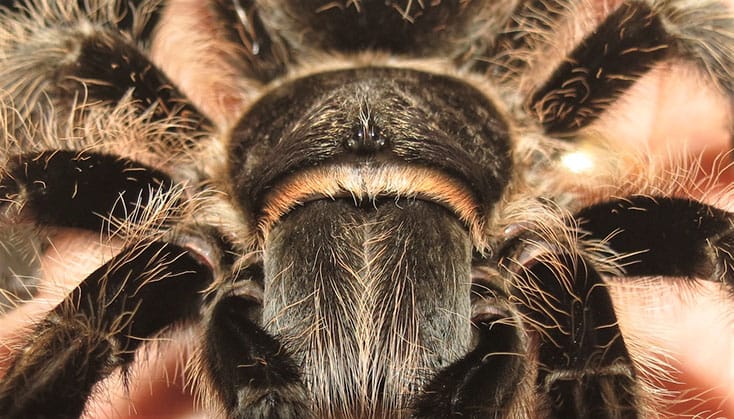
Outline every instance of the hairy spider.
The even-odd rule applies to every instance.
[[[734,88],[734,14],[720,1],[602,1],[538,0],[492,1],[328,0],[4,1],[0,17],[0,145],[0,278],[9,317],[44,291],[38,262],[48,249],[46,238],[68,228],[94,233],[114,250],[27,333],[12,351],[0,387],[0,418],[80,416],[103,378],[128,369],[142,346],[160,345],[160,336],[187,339],[190,382],[205,411],[229,417],[476,417],[633,418],[658,413],[659,379],[639,343],[620,330],[608,283],[653,276],[676,276],[681,284],[698,279],[734,286],[734,215],[701,199],[701,185],[686,171],[663,171],[619,144],[630,132],[619,117],[639,79],[666,66],[689,69],[722,104],[727,118]]]

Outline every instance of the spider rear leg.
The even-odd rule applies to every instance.
[[[548,418],[635,418],[640,416],[640,404],[636,394],[637,382],[635,370],[617,323],[615,311],[609,294],[598,272],[581,257],[567,254],[551,254],[537,259],[519,271],[527,286],[521,286],[517,295],[529,321],[536,328],[539,349],[537,385],[538,391],[546,396]]]
[[[254,321],[261,316],[261,304],[249,298],[240,296],[227,296],[218,301],[213,308],[205,336],[204,361],[211,386],[220,397],[228,418],[302,418],[309,417],[309,401],[305,387],[301,380],[299,367],[281,344]]]
[[[126,366],[133,360],[135,349],[146,340],[172,324],[198,315],[203,292],[211,282],[212,272],[197,255],[181,246],[163,242],[150,242],[129,247],[90,275],[61,303],[38,324],[25,345],[17,354],[0,384],[0,416],[7,418],[44,417],[78,417],[82,412],[94,385],[117,368]]]
[[[720,281],[731,289],[734,285],[734,217],[731,213],[691,199],[647,196],[638,195],[599,203],[583,209],[576,214],[580,228],[587,232],[589,239],[603,240],[614,251],[624,256],[620,262],[628,276],[679,276]]]

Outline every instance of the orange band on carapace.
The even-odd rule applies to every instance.
[[[404,165],[357,166],[336,164],[304,170],[288,178],[273,189],[266,197],[259,224],[262,236],[266,237],[273,225],[283,216],[296,207],[314,199],[333,199],[337,197],[352,196],[356,203],[381,197],[415,198],[433,202],[446,207],[455,213],[459,219],[467,225],[475,242],[481,242],[483,227],[479,213],[479,206],[473,196],[462,183],[440,171],[420,166]]]

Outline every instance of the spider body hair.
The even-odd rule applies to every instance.
[[[557,0],[490,2],[215,0],[205,3],[186,0],[129,2],[5,2],[0,19],[0,95],[3,140],[0,158],[0,231],[28,234],[27,242],[1,238],[0,261],[18,262],[15,252],[44,252],[35,239],[65,226],[102,233],[102,240],[118,239],[116,254],[106,259],[29,332],[28,339],[14,353],[0,385],[0,416],[81,415],[98,382],[115,371],[128,369],[143,343],[181,325],[200,332],[189,367],[191,385],[207,410],[228,417],[637,417],[656,414],[658,385],[643,372],[662,370],[647,350],[621,332],[606,280],[622,276],[659,275],[709,279],[731,291],[732,214],[701,201],[690,169],[667,175],[641,157],[616,149],[604,137],[605,118],[643,76],[664,63],[686,62],[730,105],[734,63],[734,14],[720,2],[625,1],[614,4]],[[571,179],[559,161],[591,143],[602,173]],[[186,44],[185,55],[170,46]],[[16,281],[12,268],[0,270]]]

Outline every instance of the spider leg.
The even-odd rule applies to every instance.
[[[44,417],[79,417],[95,383],[111,373],[116,368],[126,366],[133,360],[135,349],[146,340],[173,323],[198,316],[203,293],[213,277],[210,268],[204,265],[196,254],[178,245],[162,242],[143,243],[127,248],[89,276],[61,303],[38,324],[25,345],[17,354],[0,384],[0,416],[7,418]]]
[[[519,273],[528,281],[529,288],[520,290],[518,296],[529,320],[537,327],[539,343],[539,372],[536,380],[538,391],[546,395],[548,418],[635,418],[639,416],[639,406],[636,394],[636,373],[618,326],[611,298],[598,272],[580,257],[557,253],[547,260],[538,259]]]
[[[155,228],[166,228],[178,212],[178,190],[170,177],[160,171],[129,159],[93,152],[80,152],[68,150],[50,150],[14,156],[5,168],[6,176],[0,176],[0,312],[13,307],[35,295],[37,290],[38,258],[43,252],[43,235],[37,227],[72,227],[110,235],[126,236],[126,232],[117,223],[124,222],[125,228],[136,225],[155,223]]]
[[[593,122],[643,75],[661,62],[680,59],[695,63],[708,80],[726,94],[734,95],[731,73],[734,53],[734,16],[725,2],[711,1],[692,7],[681,0],[655,2],[634,0],[624,1],[578,43],[574,49],[564,53],[565,44],[550,44],[551,34],[564,33],[573,38],[578,30],[575,14],[593,12],[598,14],[601,10],[585,10],[578,3],[565,0],[529,0],[520,2],[506,27],[493,41],[487,59],[475,66],[478,71],[487,71],[491,77],[527,93],[524,104],[537,118],[547,133],[561,136],[570,135]],[[565,56],[561,61],[548,53],[560,50]],[[557,61],[555,69],[548,74],[549,61]],[[536,79],[547,80],[541,86],[534,83]]]
[[[538,117],[547,132],[557,134],[573,132],[592,122],[642,75],[667,56],[671,40],[662,20],[648,5],[640,1],[630,1],[622,4],[603,21],[594,32],[587,36],[565,59],[545,83],[536,90],[529,99],[528,105]]]
[[[211,386],[220,398],[229,418],[275,417],[282,418],[301,418],[309,416],[309,400],[300,376],[299,367],[281,344],[258,325],[255,320],[261,316],[261,304],[250,298],[238,296],[227,296],[218,301],[214,307],[205,333],[204,352],[205,365]]]
[[[604,240],[613,251],[626,256],[621,262],[628,276],[678,276],[718,280],[730,286],[734,285],[733,269],[734,265],[734,219],[731,213],[691,199],[644,196],[639,195],[599,203],[583,209],[576,214],[580,228],[587,232],[589,239]]]
[[[10,166],[6,168],[9,176],[0,179],[0,213],[13,211],[13,205],[21,205],[24,211],[30,211],[34,222],[44,225],[81,228],[99,232],[107,225],[110,217],[135,222],[144,217],[145,209],[155,197],[171,190],[173,183],[169,176],[160,171],[129,159],[93,152],[82,152],[67,150],[53,150],[22,155],[12,159]]]
[[[422,418],[477,417],[505,417],[511,409],[526,374],[525,349],[525,342],[517,325],[512,319],[498,318],[494,315],[478,315],[473,320],[477,338],[477,344],[468,354],[441,371],[427,384],[421,395],[413,404],[413,417]]]
[[[7,25],[7,32],[0,30],[0,45],[4,58],[0,71],[1,89],[8,97],[7,104],[18,109],[22,114],[41,119],[60,112],[85,112],[85,105],[116,105],[126,97],[140,114],[144,113],[155,121],[177,117],[171,128],[188,130],[208,128],[210,123],[151,61],[145,54],[141,43],[158,20],[158,10],[153,2],[145,2],[134,9],[131,3],[123,2],[115,3],[116,10],[110,11],[99,5],[92,11],[86,9],[86,1],[77,5],[16,7],[15,12],[9,11],[2,18]],[[28,36],[35,32],[46,36]],[[129,26],[133,34],[124,32]],[[144,20],[144,26],[135,20]]]

